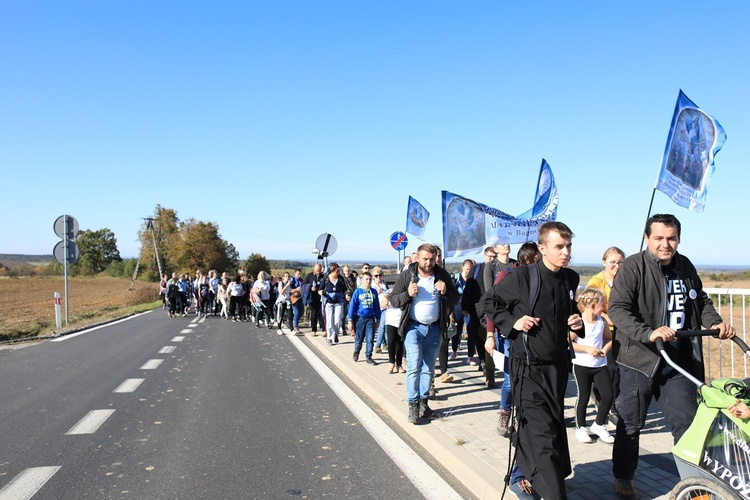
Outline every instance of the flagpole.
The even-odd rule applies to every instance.
[[[650,216],[652,208],[656,190],[657,190],[656,185],[652,191],[652,194],[648,210],[646,221],[650,218]],[[644,250],[643,249],[644,242],[643,233],[641,236],[641,244],[639,252]]]

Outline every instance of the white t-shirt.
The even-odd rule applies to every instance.
[[[439,319],[440,307],[440,292],[435,289],[435,280],[434,275],[429,277],[424,277],[418,276],[418,293],[412,300],[412,306],[410,310],[410,318],[419,323],[426,324],[431,324],[435,322]]]
[[[590,346],[601,350],[605,344],[603,336],[604,329],[606,325],[603,319],[600,316],[594,324],[584,321],[585,334],[585,338],[578,337],[576,341],[579,345]],[[588,353],[575,351],[575,358],[571,361],[577,365],[595,368],[608,365],[606,357],[595,357]]]

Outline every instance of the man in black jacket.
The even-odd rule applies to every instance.
[[[673,434],[675,444],[692,422],[697,408],[696,390],[694,384],[661,360],[655,345],[657,338],[662,338],[669,356],[701,381],[705,379],[700,337],[678,338],[675,330],[696,330],[705,326],[719,330],[719,337],[725,339],[735,336],[735,329],[724,322],[715,310],[710,299],[704,291],[696,270],[689,259],[677,253],[681,230],[680,222],[672,214],[658,214],[649,218],[645,227],[647,249],[625,259],[615,278],[609,301],[608,315],[617,329],[617,341],[620,345],[616,360],[620,371],[620,393],[614,405],[619,417],[613,451],[613,471],[615,479],[615,492],[621,497],[634,499],[638,496],[632,480],[638,463],[639,438],[652,397],[656,397]]]
[[[574,294],[579,282],[578,274],[567,268],[570,260],[573,234],[566,224],[558,222],[546,222],[539,228],[538,247],[543,257],[540,263],[512,269],[505,278],[486,293],[483,300],[486,315],[511,341],[512,390],[518,423],[517,456],[518,464],[539,494],[547,500],[557,500],[566,498],[564,479],[572,472],[564,418],[564,399],[569,373],[569,330],[574,330],[579,337],[585,335],[582,319],[577,310]]]
[[[459,296],[449,273],[436,264],[437,248],[433,245],[426,243],[418,247],[418,258],[399,275],[389,297],[391,305],[401,309],[403,313],[398,329],[399,336],[404,340],[407,361],[406,388],[409,407],[408,422],[418,424],[421,418],[429,418],[434,414],[428,405],[429,391],[434,376],[436,355],[442,336],[446,335],[449,321],[448,317]]]

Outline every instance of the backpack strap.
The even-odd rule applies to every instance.
[[[528,265],[529,281],[529,306],[528,315],[533,317],[533,311],[540,294],[540,287],[541,275],[536,263]],[[525,331],[523,334],[523,342],[526,354],[527,364],[531,364],[530,359],[531,358],[528,343],[528,335]]]

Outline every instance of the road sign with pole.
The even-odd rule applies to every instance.
[[[397,264],[396,270],[400,270],[401,263],[401,251],[407,247],[408,243],[408,239],[405,233],[400,231],[397,231],[391,234],[390,241],[391,247],[398,251]]]
[[[68,265],[74,263],[79,259],[80,255],[78,248],[74,241],[79,229],[78,221],[74,217],[67,215],[62,215],[56,219],[53,225],[53,229],[56,235],[63,240],[56,244],[53,250],[53,254],[56,260],[64,266],[65,307],[65,316],[66,326],[69,322],[68,299]]]

